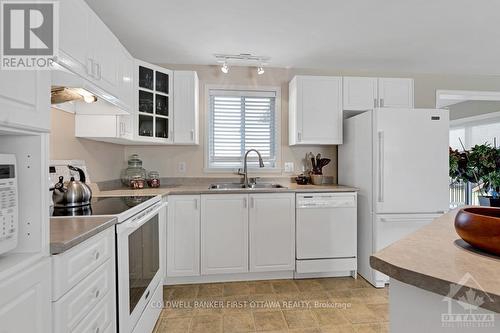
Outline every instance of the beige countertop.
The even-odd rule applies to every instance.
[[[476,294],[484,297],[484,303],[481,307],[500,313],[500,257],[486,254],[472,248],[459,237],[454,228],[454,220],[458,210],[453,210],[418,231],[378,252],[370,258],[370,263],[373,268],[384,273],[397,280],[444,296],[451,296],[455,299],[465,296],[465,292],[470,289],[474,290]],[[454,285],[462,286],[457,292],[450,293],[450,288]]]
[[[59,254],[79,244],[87,239],[112,226],[117,223],[117,219],[112,216],[100,216],[92,217],[58,217],[50,219],[50,250],[52,255]]]
[[[105,190],[93,189],[93,194],[95,197],[110,196],[136,196],[159,195],[165,196],[168,195],[194,195],[198,194],[235,193],[275,193],[298,192],[350,192],[357,191],[357,189],[352,187],[337,185],[299,185],[295,183],[283,184],[287,188],[254,189],[217,190],[209,190],[208,187],[210,183],[199,183],[201,184],[177,185],[163,185],[159,188],[146,188],[138,190],[129,189],[124,187],[115,189]]]

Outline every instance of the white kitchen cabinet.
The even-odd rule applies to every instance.
[[[5,280],[0,281],[0,332],[52,332],[51,313],[51,286],[50,257]]]
[[[379,96],[379,107],[402,108],[414,108],[414,86],[413,79],[405,78],[378,78]]]
[[[98,97],[111,103],[128,112],[132,109],[132,104],[121,99],[132,94],[130,83],[133,65],[127,51],[111,31],[83,0],[65,0],[60,2],[60,35],[59,54],[56,58],[57,63],[86,81],[79,84],[98,96]],[[65,85],[65,82],[59,82],[63,76],[57,75],[55,85]],[[124,70],[127,65],[131,69]]]
[[[133,120],[131,115],[94,115],[78,114],[75,115],[75,136],[83,138],[112,143],[125,144],[128,142],[133,143]]]
[[[343,77],[343,109],[351,111],[364,111],[379,107],[410,108],[414,108],[414,94],[413,79],[407,78],[384,78],[362,77]]]
[[[48,132],[50,128],[50,72],[45,70],[38,71],[4,70],[1,71],[0,88],[0,125],[6,125],[31,130],[38,130]]]
[[[92,49],[89,48],[90,18],[89,14],[90,10],[88,6],[84,1],[78,0],[65,0],[59,2],[59,21],[60,34],[59,39],[59,54],[57,58],[58,63],[75,73],[83,77],[90,77],[93,69],[90,62]]]
[[[342,121],[343,116],[342,99],[342,77],[316,76],[304,76],[300,75],[293,78],[289,85],[289,145],[309,145],[313,144],[324,145],[335,145],[342,144]]]
[[[288,270],[294,270],[295,264],[295,193],[274,193],[272,194],[249,194],[250,205],[249,209],[250,269],[251,272],[266,272]]]
[[[216,195],[202,195],[201,200],[202,217],[201,218],[201,271],[203,275],[233,273],[241,273],[248,272],[248,194],[218,194]]]
[[[370,77],[343,77],[343,110],[364,111],[372,109],[376,107],[378,102],[378,79]]]
[[[196,276],[200,275],[200,195],[181,195],[179,196],[168,196],[168,203],[167,236],[167,277],[173,277]]]
[[[174,71],[173,87],[174,117],[173,136],[174,134],[174,144],[199,144],[199,127],[198,123],[199,115],[199,83],[197,73],[194,71]]]

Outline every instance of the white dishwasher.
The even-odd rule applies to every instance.
[[[357,264],[357,192],[342,192],[340,193],[304,193],[296,195],[296,278],[302,274],[306,277],[316,274],[316,276],[356,276]]]

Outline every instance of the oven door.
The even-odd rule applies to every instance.
[[[120,332],[131,332],[146,308],[150,299],[163,277],[162,243],[164,242],[163,231],[165,227],[166,215],[165,203],[157,203],[139,214],[116,226],[117,238],[117,273],[118,295],[118,320]]]

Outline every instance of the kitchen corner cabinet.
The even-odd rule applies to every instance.
[[[201,271],[203,275],[233,273],[241,273],[248,272],[248,194],[221,194],[219,195],[202,195],[201,200],[202,217],[201,220]]]
[[[0,320],[1,332],[52,332],[51,317],[51,268],[50,257],[5,280],[0,281]]]
[[[167,270],[166,277],[175,277],[200,276],[200,195],[180,195],[178,196],[168,196],[168,203],[167,236]]]
[[[364,111],[380,107],[403,108],[414,108],[414,86],[413,79],[407,78],[384,78],[362,77],[343,77],[343,109],[351,111]]]
[[[46,132],[50,131],[50,82],[51,78],[50,71],[45,70],[37,71],[25,70],[27,71],[15,70],[2,70],[0,76],[0,125],[4,125],[22,128],[23,129],[34,130]]]
[[[174,115],[173,138],[174,144],[199,144],[199,82],[197,74],[195,71],[174,71],[173,82],[173,89]]]
[[[342,144],[342,123],[343,119],[342,110],[342,77],[318,76],[304,76],[300,75],[294,77],[289,85],[289,145],[335,145]]]
[[[173,125],[172,116],[172,108],[173,102],[172,93],[173,71],[138,60],[136,60],[135,73],[135,78],[136,88],[134,92],[136,100],[134,113],[137,126],[134,127],[136,131],[135,136],[141,141],[156,143],[172,143],[172,129]]]
[[[256,272],[287,271],[294,270],[295,264],[295,193],[273,193],[271,194],[249,194],[249,238],[250,260],[249,267],[251,272]]]

